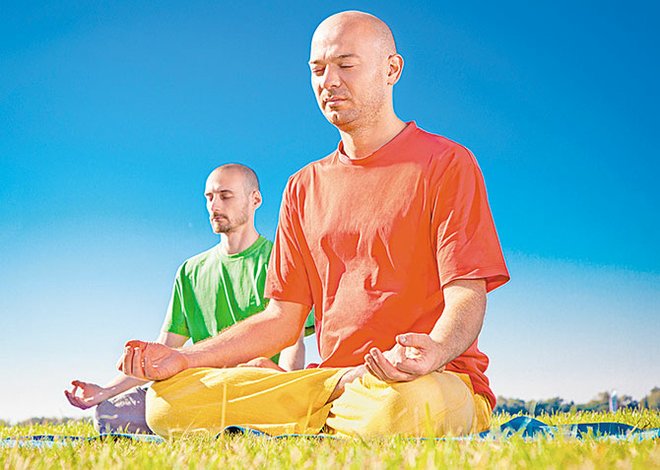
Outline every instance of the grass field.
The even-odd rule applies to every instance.
[[[164,444],[140,443],[126,441],[77,443],[38,449],[22,447],[0,448],[0,467],[7,469],[79,468],[345,468],[357,469],[386,468],[526,468],[650,469],[660,468],[660,440],[631,441],[615,441],[591,438],[539,438],[527,441],[519,436],[493,441],[418,441],[395,438],[378,440],[328,439],[323,440],[298,438],[272,440],[247,436],[228,436],[217,439],[199,437],[170,441]],[[660,427],[660,412],[624,410],[616,413],[570,413],[538,417],[549,424],[614,421],[627,423],[644,429]],[[43,434],[94,436],[95,432],[89,422],[77,422],[68,424],[0,427],[1,438]],[[507,415],[496,415],[495,425],[511,419]]]

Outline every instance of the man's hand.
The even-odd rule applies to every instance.
[[[287,371],[281,367],[269,358],[263,357],[259,357],[246,362],[248,363],[240,364],[236,367],[250,367],[267,368],[272,369],[283,372]]]
[[[147,342],[135,340],[131,340],[125,344],[124,352],[118,364],[118,369],[127,375],[146,380],[165,380],[188,368],[188,362],[185,356],[177,350],[159,343]]]
[[[108,389],[95,384],[75,380],[70,383],[73,387],[70,391],[65,389],[64,393],[71,405],[84,410],[96,405],[108,398],[110,393]]]
[[[409,333],[396,336],[396,345],[390,350],[383,352],[376,348],[372,348],[365,356],[365,365],[371,374],[386,382],[400,382],[411,381],[419,377],[435,371],[440,371],[444,370],[441,347],[428,334]]]

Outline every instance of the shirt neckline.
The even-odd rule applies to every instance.
[[[233,260],[247,257],[259,250],[262,245],[267,241],[263,236],[260,235],[254,243],[244,250],[238,253],[229,254],[222,252],[221,247],[221,243],[218,244],[216,252],[219,258],[225,260]]]
[[[415,121],[406,122],[406,127],[398,134],[393,138],[371,154],[365,157],[357,159],[352,159],[345,154],[343,150],[343,141],[339,142],[338,147],[335,154],[340,163],[349,166],[364,166],[376,160],[381,160],[386,156],[396,152],[398,148],[417,128]]]

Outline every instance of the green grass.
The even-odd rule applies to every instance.
[[[660,440],[632,441],[612,441],[587,438],[581,440],[561,437],[553,439],[542,438],[526,441],[518,436],[499,441],[415,441],[398,438],[364,441],[347,439],[343,440],[288,439],[274,440],[245,436],[217,438],[197,437],[170,441],[164,444],[138,443],[127,441],[85,443],[38,449],[24,448],[0,448],[0,468],[22,469],[65,468],[304,468],[347,468],[363,470],[374,468],[557,468],[599,468],[644,469],[660,468]],[[548,424],[614,421],[623,422],[644,429],[660,426],[660,412],[623,410],[617,413],[572,413],[539,417]],[[94,436],[95,432],[88,422],[66,424],[0,427],[0,438],[40,434],[64,434],[86,436]],[[510,419],[508,415],[496,415],[495,425]]]

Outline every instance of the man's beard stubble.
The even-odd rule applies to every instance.
[[[248,215],[247,210],[243,210],[236,218],[230,219],[228,218],[227,222],[222,223],[218,222],[213,226],[215,233],[229,233],[233,231],[237,228],[247,223],[248,219]]]

